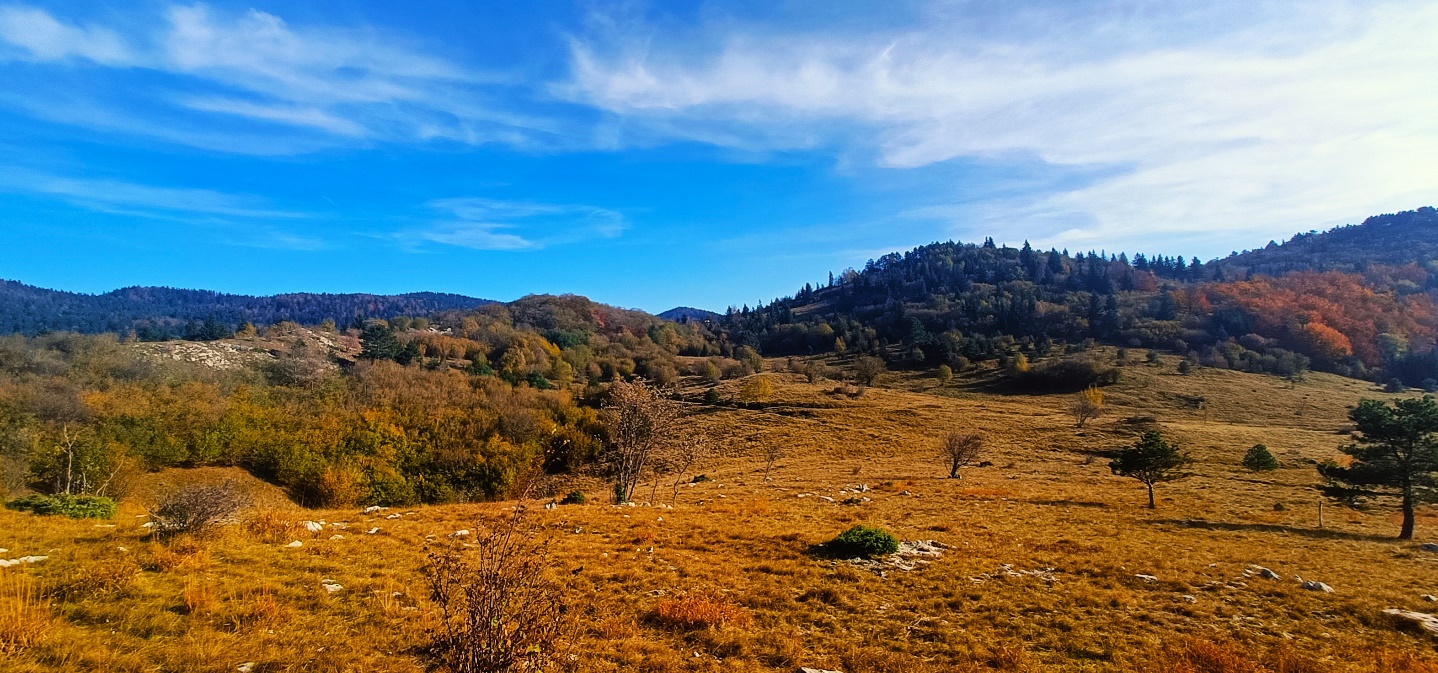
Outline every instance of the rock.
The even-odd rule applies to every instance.
[[[150,528],[154,527],[155,524],[152,522],[146,522],[142,524],[141,525],[142,528]]]
[[[1154,576],[1146,574],[1136,574],[1135,577],[1146,582],[1155,582],[1158,578]]]
[[[835,502],[835,499],[829,496],[818,496],[819,498],[828,502],[833,503]]]
[[[378,527],[372,527],[366,531],[366,535],[372,535],[378,533],[381,529]]]
[[[1273,580],[1280,580],[1283,578],[1275,572],[1263,566],[1252,565],[1243,573],[1247,576],[1256,575],[1263,578]]]
[[[1184,595],[1180,598],[1187,603],[1196,603],[1197,601],[1196,597],[1189,595]]]
[[[551,510],[556,508],[557,507],[556,503],[552,502],[550,502],[545,504],[545,509],[547,510]]]
[[[336,582],[327,579],[321,581],[321,584],[327,593],[332,594],[342,590],[344,587]]]
[[[334,534],[336,535],[332,535],[329,539],[332,541],[336,541],[343,540],[345,536],[338,534]]]
[[[285,547],[290,548],[299,548],[303,546],[303,542],[296,540],[285,545]]]
[[[0,548],[0,554],[7,553],[9,550],[5,548]]]
[[[455,538],[466,537],[470,535],[470,531],[467,529],[460,529],[451,534],[447,537]]]
[[[386,507],[376,506],[370,506],[363,509],[361,513],[367,514],[371,514],[380,512],[389,509]]]
[[[253,662],[244,662],[246,663],[239,664],[236,669],[240,673],[251,673],[254,669],[257,663]]]
[[[394,513],[396,514],[391,514],[385,517],[388,520],[393,520],[401,518],[402,514]]]
[[[1313,581],[1303,581],[1301,584],[1301,588],[1306,590],[1323,592],[1324,593],[1333,593],[1334,589],[1325,583]]]
[[[314,521],[306,521],[302,524],[308,532],[316,533],[322,531],[324,527],[322,523]]]
[[[1403,626],[1416,627],[1434,636],[1438,636],[1438,617],[1431,614],[1410,611],[1394,608],[1383,610],[1383,614],[1390,617],[1396,622]]]
[[[1438,552],[1438,543],[1423,543],[1420,547],[1421,550],[1431,552]]]
[[[839,671],[830,670],[824,669],[819,669],[804,667],[798,668],[798,673],[842,673]]]
[[[0,568],[16,566],[26,564],[34,563],[46,560],[50,557],[47,556],[26,556],[8,560],[0,559]]]
[[[1425,602],[1438,602],[1438,598],[1430,594],[1426,594],[1421,597]]]

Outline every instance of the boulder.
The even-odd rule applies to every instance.
[[[1273,580],[1282,580],[1281,576],[1270,569],[1262,566],[1252,565],[1243,573],[1250,576],[1255,575],[1263,578]]]
[[[303,542],[296,540],[285,545],[286,548],[299,548],[303,546]]]
[[[378,527],[372,527],[366,531],[366,535],[372,535],[378,533],[381,529]]]
[[[1323,592],[1324,593],[1333,593],[1334,589],[1325,583],[1313,581],[1303,581],[1301,584],[1301,588],[1306,590]]]
[[[308,532],[317,533],[322,531],[324,527],[322,523],[314,521],[306,521],[302,524]]]
[[[1438,616],[1430,614],[1404,610],[1395,608],[1383,609],[1383,614],[1391,618],[1399,625],[1421,630],[1432,636],[1438,636]]]

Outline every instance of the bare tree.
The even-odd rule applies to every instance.
[[[1070,410],[1076,422],[1077,428],[1082,428],[1086,421],[1096,418],[1103,413],[1104,403],[1102,391],[1095,387],[1090,387],[1077,395],[1070,405]]]
[[[981,436],[970,433],[950,432],[945,438],[942,448],[942,454],[950,466],[949,478],[960,478],[959,470],[975,461],[982,450],[983,440]]]
[[[675,444],[672,461],[675,475],[673,483],[672,500],[677,501],[677,496],[679,485],[687,472],[693,468],[699,466],[711,456],[714,449],[713,444],[707,436],[695,433],[682,439]]]
[[[767,442],[760,445],[760,455],[765,461],[764,481],[767,481],[773,465],[776,461],[785,457],[787,452],[784,446],[776,442]]]
[[[562,587],[554,580],[547,542],[536,542],[530,529],[524,525],[525,508],[521,503],[511,516],[481,534],[471,548],[457,543],[429,554],[426,573],[439,618],[431,651],[440,669],[456,673],[491,673],[547,670],[563,658],[562,648],[570,627]]]
[[[605,412],[609,427],[611,450],[611,469],[615,479],[614,496],[616,503],[624,503],[630,500],[643,472],[653,455],[661,452],[682,436],[681,411],[678,403],[661,395],[642,382],[628,383],[619,380],[611,386]]]

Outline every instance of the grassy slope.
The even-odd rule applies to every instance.
[[[1420,595],[1438,592],[1434,555],[1392,541],[1398,525],[1392,508],[1357,512],[1328,507],[1326,530],[1318,530],[1315,461],[1335,455],[1347,405],[1379,393],[1367,384],[1320,374],[1294,386],[1271,377],[1208,369],[1181,377],[1169,362],[1128,366],[1123,382],[1108,390],[1109,414],[1077,432],[1064,409],[1066,398],[998,395],[895,373],[886,386],[852,400],[782,373],[771,409],[706,409],[699,421],[725,441],[728,456],[705,469],[712,481],[681,489],[675,509],[587,505],[535,511],[533,519],[549,536],[579,608],[579,671],[790,670],[799,665],[866,671],[955,670],[967,666],[1008,670],[1250,670],[1171,668],[1159,651],[1190,636],[1261,654],[1281,649],[1326,661],[1331,670],[1374,670],[1375,651],[1432,652],[1422,638],[1397,631],[1378,614],[1385,607],[1431,610]],[[414,650],[428,624],[421,575],[427,535],[443,536],[505,510],[507,504],[427,507],[396,521],[344,512],[308,512],[304,516],[349,524],[346,530],[258,535],[237,528],[189,553],[144,541],[135,505],[126,505],[114,528],[0,511],[0,546],[17,555],[49,553],[52,559],[24,569],[46,586],[79,586],[50,609],[57,616],[44,644],[0,661],[3,670],[232,670],[243,661],[259,662],[258,671],[423,670]],[[1193,479],[1161,486],[1159,510],[1145,511],[1141,484],[1111,476],[1103,460],[1087,460],[1087,452],[1123,445],[1133,438],[1129,416],[1151,416],[1198,458]],[[811,547],[860,522],[884,525],[904,539],[937,539],[954,547],[946,557],[920,570],[880,576],[812,555]],[[681,632],[645,619],[656,602],[689,591],[738,603],[755,618],[749,627]],[[961,480],[946,480],[934,449],[949,428],[985,434],[994,467],[967,470]],[[1285,465],[1276,473],[1252,475],[1237,464],[1248,445],[1266,443]],[[781,443],[789,450],[765,485],[752,452],[762,443]],[[870,485],[872,502],[848,506],[798,494],[830,495],[859,482]],[[1053,568],[1054,583],[1030,576],[973,580],[1003,565],[1022,570]],[[1241,573],[1250,562],[1271,567],[1285,580],[1245,579]],[[1332,584],[1335,594],[1299,590],[1294,575]],[[1424,510],[1418,536],[1433,532],[1438,517]],[[333,578],[346,589],[327,596],[320,580]],[[20,574],[12,567],[0,579],[13,588]],[[302,549],[281,548],[293,536],[307,541]],[[1186,399],[1196,394],[1207,398],[1201,410]]]

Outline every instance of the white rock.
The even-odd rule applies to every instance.
[[[1397,621],[1406,623],[1420,628],[1431,635],[1438,636],[1438,617],[1431,614],[1410,611],[1394,608],[1383,610],[1383,614],[1389,616]]]
[[[391,514],[385,517],[388,520],[393,520],[401,518],[402,514],[394,513],[396,514]]]
[[[328,582],[322,582],[322,586],[326,591],[327,593],[332,594],[345,588],[341,585],[330,581]]]
[[[363,509],[361,513],[367,514],[371,514],[387,510],[389,508],[375,505],[376,506],[370,506]]]
[[[338,534],[334,534],[336,535],[332,535],[329,539],[332,541],[336,541],[343,540],[345,536]]]
[[[246,662],[237,666],[236,670],[240,673],[251,673],[254,669],[257,663],[253,662]]]
[[[378,533],[381,529],[378,527],[372,527],[366,531],[366,535],[372,535]]]
[[[470,531],[467,529],[462,529],[456,531],[447,536],[453,538],[466,537],[470,535]]]
[[[1424,601],[1429,602],[1438,602],[1438,598],[1430,594],[1426,594],[1421,597]]]
[[[1181,599],[1188,603],[1196,603],[1197,601],[1196,597],[1189,595],[1183,595]]]
[[[1334,589],[1325,583],[1313,581],[1303,581],[1300,587],[1306,590],[1317,591],[1325,593],[1333,593]]]
[[[827,502],[833,503],[836,500],[832,497],[828,496],[817,496],[821,499]]]
[[[146,522],[141,525],[142,528],[150,528],[154,527],[155,524],[152,522]]]
[[[551,510],[556,508],[557,507],[556,503],[550,502],[545,504],[545,509],[547,510]]]
[[[303,546],[303,542],[296,540],[285,545],[285,547],[290,548],[299,548]]]
[[[1255,575],[1272,580],[1280,580],[1283,578],[1280,575],[1270,569],[1262,566],[1252,565],[1245,571],[1245,575]]]
[[[799,669],[799,673],[842,673],[838,671],[829,670],[825,669],[818,669],[806,667],[802,667]]]
[[[5,548],[0,548],[0,554],[7,553],[9,550]]]
[[[1144,574],[1136,574],[1135,577],[1146,582],[1152,582],[1157,581],[1157,577],[1152,575]]]
[[[305,521],[303,524],[307,531],[314,533],[321,532],[324,526],[322,523],[314,521]]]

